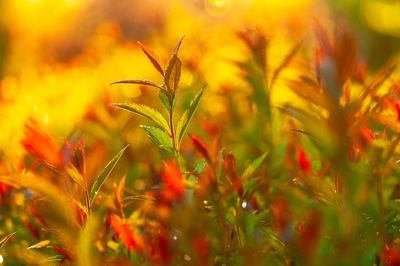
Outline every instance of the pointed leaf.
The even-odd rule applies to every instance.
[[[163,70],[160,65],[159,62],[158,56],[151,50],[146,48],[139,42],[137,42],[139,46],[140,46],[142,50],[146,55],[155,68],[160,72],[163,77],[164,77],[164,73]]]
[[[164,91],[164,89],[163,87],[152,82],[147,80],[135,79],[131,79],[129,80],[122,80],[111,83],[110,85],[119,84],[138,84],[152,86],[157,88],[163,91]]]
[[[173,49],[173,54],[177,54],[181,45],[182,42],[185,36],[185,34],[180,40],[174,50]]]
[[[91,189],[89,198],[90,202],[90,206],[91,205],[98,192],[102,186],[105,181],[108,177],[113,169],[120,159],[123,153],[126,149],[128,145],[121,149],[118,153],[106,166],[101,174],[94,182]]]
[[[198,106],[201,98],[203,94],[204,88],[203,88],[195,95],[190,104],[177,123],[176,133],[177,137],[177,143],[178,149],[190,122],[192,117]]]
[[[181,72],[181,68],[182,64],[180,60],[177,56],[176,54],[173,54],[170,59],[165,73],[165,83],[167,87],[170,91],[173,91],[174,95],[177,90],[180,78]]]
[[[148,135],[153,142],[159,147],[168,147],[172,148],[172,144],[171,139],[164,131],[158,128],[151,127],[143,125],[140,126],[148,133]]]
[[[164,91],[159,91],[159,92],[158,96],[161,101],[162,102],[164,107],[165,107],[165,109],[169,111],[170,109],[169,103],[168,96],[165,92],[164,94]]]
[[[201,154],[209,163],[210,161],[209,150],[205,143],[198,137],[196,135],[192,134],[191,133],[190,137],[192,141],[192,143],[197,152]]]
[[[16,232],[12,232],[14,233],[11,233],[8,235],[4,237],[0,240],[0,248],[2,248],[9,239],[15,234],[16,234]]]
[[[34,248],[36,249],[41,248],[47,246],[50,242],[50,240],[45,240],[41,241],[33,245],[32,245],[26,249],[34,249]]]
[[[248,179],[259,167],[261,167],[262,164],[267,156],[269,152],[266,152],[263,154],[251,163],[246,169],[243,173],[242,176],[242,180],[244,181]]]
[[[148,106],[144,105],[141,105],[133,103],[116,103],[111,105],[114,106],[127,110],[145,117],[151,120],[156,123],[156,124],[162,128],[169,134],[170,134],[168,124],[164,117],[157,111]]]
[[[66,171],[69,177],[77,184],[82,188],[84,188],[84,180],[82,176],[79,172],[75,167],[74,165],[70,164],[70,167],[66,167]]]
[[[287,67],[299,50],[302,44],[302,42],[300,42],[293,47],[289,53],[278,67],[274,72],[272,77],[270,87],[272,87],[274,83],[279,76],[282,71]]]

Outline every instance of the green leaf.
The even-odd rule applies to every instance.
[[[254,213],[250,213],[247,218],[247,234],[248,236],[252,236],[253,235],[255,230],[256,218]]]
[[[140,126],[148,133],[148,135],[153,142],[159,147],[161,148],[163,147],[167,147],[172,148],[172,144],[171,139],[164,131],[158,128],[151,127],[143,125]]]
[[[8,235],[4,237],[0,240],[0,248],[2,248],[9,239],[15,234],[16,234],[16,232],[12,232],[14,233],[11,233]]]
[[[159,112],[148,106],[132,103],[115,103],[110,105],[130,111],[137,114],[147,118],[151,120],[156,123],[156,124],[162,128],[170,135],[169,128],[168,124],[164,117]]]
[[[203,170],[205,166],[207,161],[204,159],[202,159],[196,166],[194,170],[196,173],[200,174]]]
[[[165,93],[163,92],[165,91],[159,91],[159,92],[158,96],[166,110],[170,111],[170,108],[167,94]]]
[[[204,86],[194,97],[191,102],[189,106],[183,114],[177,123],[176,133],[177,139],[177,145],[178,149],[189,124],[191,119],[199,104],[199,103],[204,91]]]
[[[170,59],[168,63],[167,68],[165,72],[165,83],[167,87],[171,92],[172,90],[174,95],[176,91],[177,91],[181,73],[181,68],[182,64],[180,60],[177,56],[176,54],[173,54]]]
[[[152,82],[147,80],[135,79],[131,79],[129,80],[122,80],[111,83],[110,85],[119,84],[138,84],[152,86],[157,88],[163,91],[164,91],[164,89],[163,87]]]
[[[244,181],[246,180],[261,166],[269,152],[266,152],[263,154],[251,163],[245,170],[242,175],[242,180]]]
[[[101,174],[94,182],[91,189],[89,198],[90,204],[91,205],[98,192],[110,174],[113,169],[120,159],[123,153],[126,149],[128,145],[121,149],[118,153],[106,166]]]

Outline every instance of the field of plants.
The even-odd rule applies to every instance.
[[[0,8],[0,264],[9,265],[296,265],[400,265],[400,66],[400,1],[391,0],[117,0],[2,0]]]

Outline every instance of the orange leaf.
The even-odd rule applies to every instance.
[[[121,213],[122,217],[124,217],[124,215],[122,203],[123,191],[125,183],[126,176],[124,176],[120,181],[118,184],[118,186],[114,184],[114,192],[116,204],[119,209]]]
[[[185,190],[185,186],[183,182],[183,178],[180,170],[177,164],[174,160],[169,160],[164,163],[164,165],[162,173],[162,178],[163,180],[166,184],[167,191],[171,192],[174,198],[182,196]]]
[[[136,232],[132,231],[129,227],[127,223],[117,216],[113,215],[109,217],[110,225],[115,231],[117,235],[121,240],[124,245],[130,250],[134,250],[139,252],[143,250],[144,246],[144,243],[142,237]]]
[[[60,149],[55,140],[49,135],[43,132],[39,129],[34,128],[28,125],[25,125],[25,138],[20,142],[28,152],[42,160],[47,162],[57,167],[61,167],[63,160],[62,154]]]
[[[193,134],[191,134],[190,137],[191,137],[194,148],[208,161],[210,161],[210,159],[208,149],[207,147],[202,140]]]

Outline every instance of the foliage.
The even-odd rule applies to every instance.
[[[142,79],[125,79],[111,83],[113,89],[139,88],[147,97],[137,97],[131,103],[113,103],[118,97],[93,105],[72,134],[66,135],[63,143],[35,119],[25,120],[24,135],[20,143],[25,152],[17,158],[8,156],[9,150],[2,150],[0,178],[1,231],[0,254],[12,264],[111,265],[332,265],[400,265],[400,173],[399,169],[400,115],[400,85],[395,60],[391,60],[375,73],[370,73],[354,36],[346,27],[338,26],[332,33],[316,22],[312,37],[294,39],[279,63],[273,64],[270,51],[274,36],[259,28],[236,32],[236,45],[243,45],[244,57],[228,62],[237,68],[242,83],[220,86],[228,109],[223,118],[209,117],[203,106],[217,104],[204,98],[211,93],[204,74],[180,57],[188,40],[180,39],[164,65],[155,52],[139,42],[139,47],[157,75],[153,81]],[[283,86],[288,87],[296,97],[296,101],[277,104],[273,100]],[[192,73],[194,82],[190,87],[181,84],[186,72]],[[150,124],[138,126],[144,120]]]

